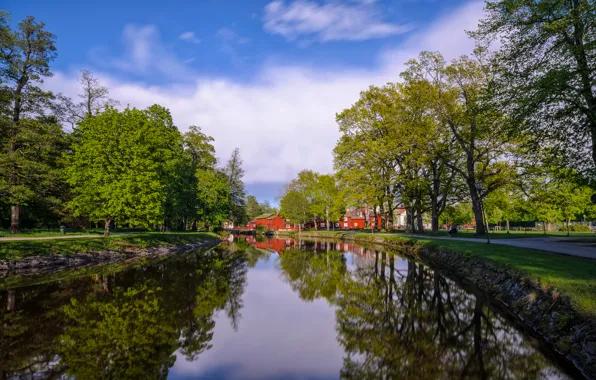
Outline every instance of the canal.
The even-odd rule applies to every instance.
[[[568,370],[537,340],[525,333],[471,291],[421,263],[405,259],[399,252],[385,252],[345,243],[301,241],[290,239],[257,240],[253,237],[246,237],[208,251],[60,273],[43,277],[5,278],[0,283],[0,326],[0,378],[225,379],[288,379],[379,378],[438,379],[446,378],[565,379],[578,375]]]

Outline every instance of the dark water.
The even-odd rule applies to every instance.
[[[474,295],[426,266],[391,254],[338,243],[295,242],[291,240],[270,240],[259,242],[237,241],[228,248],[219,247],[207,253],[186,254],[150,262],[140,262],[89,270],[79,274],[63,273],[50,280],[28,279],[39,284],[23,286],[10,279],[0,285],[1,322],[0,345],[0,378],[64,378],[157,379],[278,378],[282,379],[375,378],[441,379],[446,378],[490,378],[509,379],[564,378],[568,377],[534,343]]]

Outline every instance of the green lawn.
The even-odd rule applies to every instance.
[[[8,230],[0,229],[0,238],[5,237],[42,237],[63,236],[59,229],[37,229],[23,230],[19,233],[15,234],[11,234]],[[103,235],[103,229],[73,230],[66,228],[66,235]],[[116,233],[127,232],[138,232],[136,233],[146,232],[145,230],[135,229],[123,229],[119,228],[112,232]]]
[[[561,231],[547,231],[546,236],[543,231],[511,231],[508,235],[506,231],[490,231],[490,238],[493,239],[527,238],[532,238],[548,236],[549,237],[567,237],[567,232]],[[596,242],[596,234],[592,232],[570,232],[570,237],[577,237],[588,240],[592,239]],[[474,230],[458,230],[457,237],[466,238],[477,238]],[[432,236],[449,236],[449,235],[447,230],[441,230],[437,233],[433,233],[429,231],[425,231],[425,235]],[[394,231],[395,234],[402,234],[406,233],[402,230],[400,231]]]
[[[217,239],[219,236],[213,233],[202,232],[172,233],[144,232],[140,233],[113,236],[108,238],[83,238],[23,241],[0,241],[0,259],[18,259],[28,256],[41,255],[49,255],[83,253],[97,251],[113,250],[124,251],[133,251],[149,247],[175,245]]]

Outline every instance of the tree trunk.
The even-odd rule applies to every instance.
[[[486,230],[482,211],[482,207],[480,198],[478,195],[474,184],[470,185],[470,189],[472,197],[472,206],[475,219],[476,227],[476,235],[484,235],[486,232]]]
[[[417,206],[417,228],[419,233],[424,233],[424,229],[421,205],[422,206],[420,201],[418,201]]]
[[[413,233],[414,231],[414,208],[410,202],[407,212],[406,219],[406,232],[409,233]]]
[[[110,218],[109,216],[105,218],[104,232],[103,236],[105,237],[109,237],[110,233],[111,216]]]
[[[20,231],[19,226],[20,206],[21,205],[16,204],[15,205],[11,205],[11,223],[10,232],[14,234],[14,233],[18,233]]]
[[[509,219],[506,220],[506,224],[507,234],[511,233],[510,232],[510,223]]]
[[[570,221],[571,220],[567,219],[567,236],[570,236]]]
[[[431,200],[431,228],[432,232],[436,232],[435,233],[439,231],[439,225],[438,206],[437,202],[438,203],[436,194],[433,194]]]
[[[14,290],[8,290],[7,309],[8,312],[10,312],[14,310],[16,301],[16,294]]]
[[[326,228],[328,232],[329,230],[329,211],[327,207],[326,212]]]

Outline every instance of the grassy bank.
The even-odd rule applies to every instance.
[[[179,245],[217,239],[219,235],[212,233],[201,232],[175,233],[144,232],[132,234],[114,236],[107,238],[100,237],[94,238],[83,238],[44,240],[20,241],[0,241],[0,259],[18,259],[29,256],[35,256],[56,255],[60,254],[67,255],[79,253],[97,252],[111,250],[111,251],[134,252],[151,247]]]
[[[483,243],[441,239],[413,238],[396,235],[390,235],[352,234],[357,240],[364,241],[374,238],[393,239],[405,239],[418,242],[425,245],[432,245],[445,248],[457,252],[489,260],[505,268],[518,270],[540,283],[545,289],[554,288],[561,292],[570,298],[573,306],[580,312],[596,318],[596,260],[593,260],[534,250],[503,245],[490,245]],[[319,232],[317,236],[331,238],[341,238],[346,233]]]

